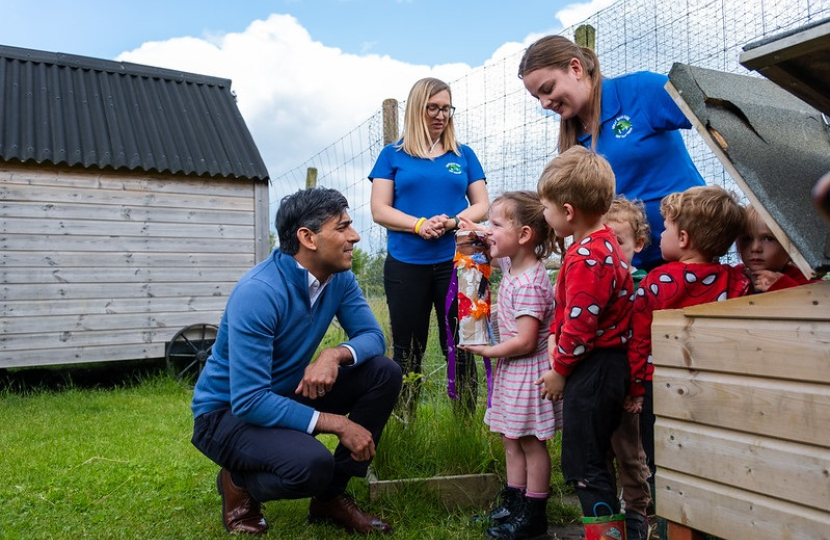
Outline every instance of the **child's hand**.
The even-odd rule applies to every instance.
[[[562,399],[564,393],[564,389],[566,381],[565,377],[551,369],[534,382],[534,384],[541,387],[541,398],[556,401]]]
[[[491,357],[486,351],[491,347],[487,345],[463,345],[458,347],[465,351],[470,352],[477,355],[485,357]]]
[[[462,216],[457,216],[459,220],[459,229],[471,230],[482,231],[486,231],[486,227],[480,224],[478,224]]]
[[[642,413],[643,396],[633,396],[627,395],[624,401],[623,406],[624,410],[629,413],[633,414]]]
[[[752,273],[753,284],[756,291],[765,292],[779,279],[784,275],[781,273],[768,270],[758,270]]]

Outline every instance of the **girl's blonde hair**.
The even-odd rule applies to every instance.
[[[429,99],[445,89],[453,100],[449,84],[435,78],[425,78],[416,82],[411,89],[406,102],[402,143],[398,147],[403,149],[409,155],[426,159],[432,159],[429,153],[432,142],[426,117],[426,110]],[[454,121],[451,116],[447,121],[447,125],[440,137],[444,150],[460,156],[460,150],[455,136]]]
[[[743,232],[746,226],[746,213],[734,194],[718,186],[700,186],[690,188],[684,191],[667,195],[661,202],[661,213],[664,219],[675,224],[677,231],[686,231],[695,249],[707,260],[712,261],[726,254],[730,247]]]
[[[541,38],[527,48],[519,64],[518,77],[522,78],[528,73],[543,68],[553,68],[567,71],[572,59],[579,61],[590,82],[590,100],[592,116],[588,130],[592,136],[592,150],[595,150],[599,132],[602,91],[602,76],[598,58],[591,48],[579,46],[562,36],[555,35]],[[575,116],[566,120],[561,120],[558,147],[561,154],[573,146],[577,145],[580,125],[579,117]]]
[[[612,200],[610,208],[603,218],[604,223],[613,222],[627,223],[631,227],[634,234],[634,240],[644,240],[643,248],[647,247],[650,243],[650,226],[647,220],[644,203],[638,199],[630,200],[620,194]]]
[[[545,259],[553,253],[561,254],[560,245],[555,233],[545,220],[544,213],[544,208],[537,193],[526,190],[505,192],[493,201],[491,208],[497,204],[502,206],[505,215],[511,222],[519,227],[526,226],[530,227],[535,244],[534,252],[538,260]]]

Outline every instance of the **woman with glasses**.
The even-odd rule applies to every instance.
[[[384,268],[384,283],[391,322],[394,360],[400,364],[404,373],[420,374],[430,326],[430,313],[434,308],[443,355],[448,358],[447,324],[445,303],[452,273],[455,250],[455,231],[460,225],[460,216],[477,223],[485,218],[489,204],[483,169],[474,151],[456,140],[453,119],[454,109],[449,85],[435,78],[424,78],[415,83],[407,98],[402,139],[383,148],[369,176],[372,182],[371,209],[374,221],[387,229],[387,257]],[[477,377],[473,355],[456,350],[455,378],[457,390],[468,410],[474,410],[477,396]],[[412,412],[416,405],[419,385],[416,380],[402,395],[402,403]],[[454,304],[449,315],[453,334],[457,331],[457,308]]]

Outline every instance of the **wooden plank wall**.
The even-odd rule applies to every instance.
[[[229,293],[241,275],[262,257],[262,219],[255,210],[258,187],[252,181],[139,175],[130,173],[94,173],[65,169],[42,169],[4,164],[0,169],[0,277],[2,281],[2,317],[0,321],[0,368],[8,367],[164,357],[164,346],[178,330],[190,324],[219,322]]]
[[[657,513],[670,520],[724,539],[830,539],[830,282],[677,310],[657,312],[652,325],[655,399],[656,500]]]

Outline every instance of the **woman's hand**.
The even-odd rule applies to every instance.
[[[446,214],[442,214],[431,217],[422,223],[418,230],[418,235],[427,240],[437,239],[443,235],[446,231],[445,223],[448,217]]]

